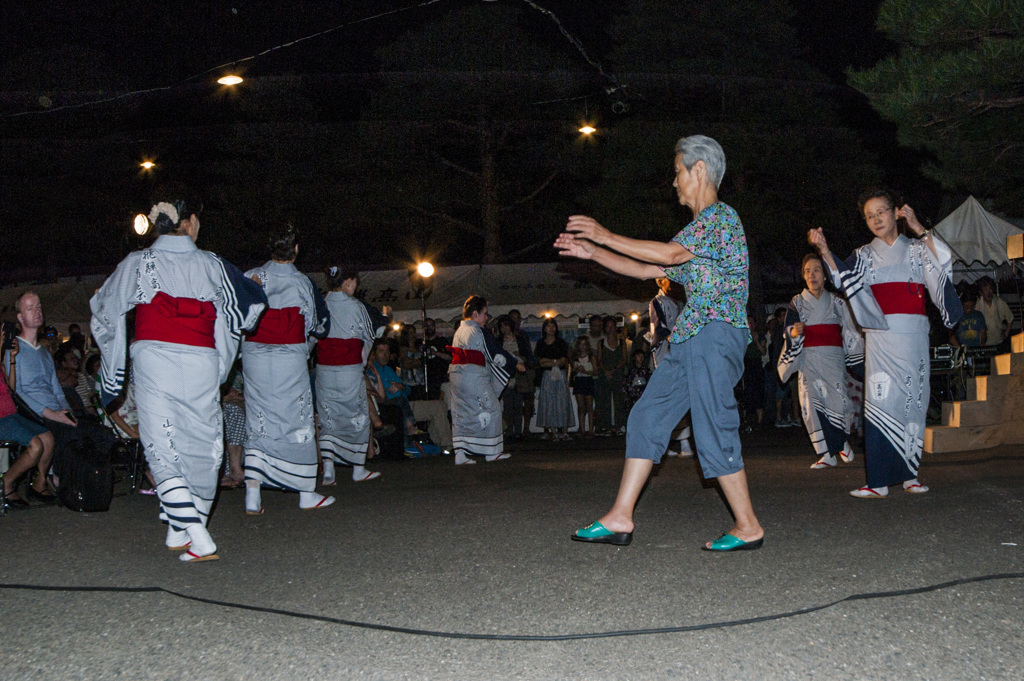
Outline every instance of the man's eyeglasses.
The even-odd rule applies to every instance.
[[[868,221],[872,221],[882,216],[886,213],[893,210],[892,206],[881,210],[877,213],[870,213],[865,215],[865,219]]]

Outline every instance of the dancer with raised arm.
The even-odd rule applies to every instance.
[[[854,453],[849,442],[850,425],[848,421],[850,409],[846,375],[848,370],[859,380],[863,379],[863,337],[857,329],[846,301],[825,289],[824,264],[818,254],[809,254],[803,259],[802,272],[807,288],[791,300],[784,325],[784,345],[777,366],[781,381],[785,384],[795,372],[799,372],[798,382],[799,400],[804,424],[819,460],[810,466],[815,470],[836,467],[839,458],[846,463],[854,461]]]
[[[670,346],[629,417],[626,438],[626,460],[615,505],[595,523],[574,533],[572,540],[627,545],[633,538],[635,505],[653,467],[664,455],[673,428],[690,411],[698,456],[705,477],[717,479],[733,514],[734,526],[721,537],[704,545],[707,551],[729,551],[759,549],[765,533],[753,510],[743,463],[739,435],[740,417],[732,389],[743,375],[743,357],[751,336],[747,328],[748,256],[744,230],[735,210],[718,199],[717,192],[725,171],[725,156],[718,142],[703,135],[681,138],[676,145],[674,186],[680,203],[690,208],[695,218],[668,243],[633,239],[613,233],[588,216],[573,216],[555,243],[560,255],[592,260],[617,273],[645,280],[666,277],[685,286],[687,303],[678,316],[669,340]]]
[[[241,332],[253,328],[268,301],[260,286],[218,256],[195,247],[200,227],[198,216],[183,202],[155,204],[147,217],[159,236],[150,248],[130,254],[91,299],[91,333],[102,354],[99,389],[103,405],[109,405],[121,393],[126,376],[127,313],[135,307],[135,339],[131,346],[140,437],[159,498],[162,519],[169,523],[165,544],[172,550],[186,550],[179,558],[189,563],[217,559],[217,548],[206,527],[216,492],[223,453],[223,425],[219,387],[226,379],[236,357]]]
[[[926,291],[940,312],[945,327],[953,328],[963,313],[952,282],[952,260],[950,248],[923,226],[910,205],[898,205],[892,192],[877,189],[862,196],[859,209],[875,239],[855,251],[846,262],[834,258],[821,228],[810,230],[808,240],[820,253],[836,286],[846,293],[856,320],[865,333],[865,453],[866,485],[850,492],[855,498],[884,499],[890,486],[902,484],[904,491],[917,494],[929,491],[917,478],[922,454],[926,412],[930,397],[929,322],[925,308]],[[898,232],[898,218],[903,218],[917,239],[910,239]]]

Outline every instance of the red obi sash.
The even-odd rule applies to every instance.
[[[471,364],[481,366],[485,366],[485,358],[483,353],[479,351],[468,349],[464,349],[451,346],[446,346],[447,351],[452,354],[452,365],[465,364]]]
[[[354,338],[350,339],[332,338],[324,338],[317,343],[317,363],[326,366],[344,366],[362,364],[362,349],[364,344],[362,339]]]
[[[891,282],[871,285],[871,290],[883,313],[887,315],[894,314],[910,314],[925,315],[925,287],[921,284],[906,282]]]
[[[216,311],[212,303],[189,298],[176,298],[159,291],[149,304],[136,305],[136,325],[135,340],[153,340],[200,347],[215,348],[214,330]]]
[[[264,344],[283,345],[304,343],[306,339],[305,320],[298,306],[278,309],[267,309],[254,333],[246,337],[246,342],[255,342]]]
[[[837,324],[817,324],[804,326],[804,347],[833,346],[843,347],[841,326]]]

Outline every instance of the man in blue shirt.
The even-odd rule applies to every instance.
[[[19,340],[17,393],[31,410],[44,419],[44,426],[53,433],[55,441],[54,470],[60,470],[63,452],[69,443],[89,437],[99,452],[106,454],[114,444],[113,432],[104,427],[97,419],[84,417],[80,420],[71,411],[59,382],[52,357],[47,349],[37,343],[38,331],[43,325],[43,307],[38,295],[31,291],[25,291],[16,302],[17,319],[21,326]],[[4,355],[5,369],[10,370],[10,352]]]

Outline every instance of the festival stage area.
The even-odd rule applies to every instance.
[[[510,461],[455,468],[450,457],[384,464],[381,480],[357,485],[344,479],[329,490],[339,502],[323,511],[299,511],[296,495],[264,492],[265,516],[245,517],[242,491],[223,492],[210,523],[222,560],[186,566],[165,548],[154,496],[117,497],[109,513],[84,515],[57,508],[37,508],[0,518],[0,583],[53,586],[158,587],[191,597],[390,627],[478,635],[553,636],[699,626],[791,613],[860,594],[916,589],[970,578],[1004,576],[917,593],[846,601],[814,612],[721,628],[559,641],[477,640],[385,631],[190,600],[164,592],[125,593],[0,590],[0,677],[5,681],[68,679],[310,680],[331,679],[583,680],[702,679],[1019,679],[1024,677],[1024,457],[1018,447],[924,457],[920,477],[933,491],[916,497],[893,488],[885,501],[851,499],[846,492],[863,484],[863,460],[826,472],[808,470],[815,458],[802,430],[788,428],[746,435],[745,454],[755,508],[768,531],[763,550],[716,556],[698,548],[730,527],[730,518],[714,487],[703,486],[692,459],[665,458],[639,504],[633,545],[623,548],[570,542],[569,533],[601,516],[613,499],[621,468],[623,438],[519,444]]]

